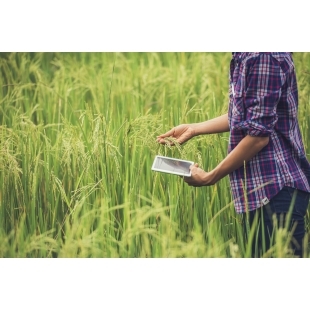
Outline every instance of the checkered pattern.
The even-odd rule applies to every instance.
[[[284,186],[288,186],[310,192],[310,165],[306,157],[297,118],[298,97],[296,77],[293,61],[290,53],[233,53],[230,68],[230,99],[228,116],[230,129],[230,138],[228,152],[234,149],[237,145],[246,135],[257,136],[269,136],[269,143],[250,161],[244,166],[230,174],[230,180],[236,212],[241,213],[258,208],[265,204],[281,190]]]

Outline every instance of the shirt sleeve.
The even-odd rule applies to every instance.
[[[248,135],[255,136],[269,136],[272,132],[278,118],[276,112],[276,108],[281,96],[281,90],[284,79],[283,72],[277,60],[272,57],[271,55],[262,53],[253,59],[249,63],[245,63],[242,76],[244,80],[241,84],[243,85],[242,96],[242,100],[244,116],[243,120],[238,123],[234,126],[233,130],[244,130]]]

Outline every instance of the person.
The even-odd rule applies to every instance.
[[[228,113],[212,119],[198,123],[178,125],[165,133],[157,137],[157,143],[175,145],[171,140],[181,144],[198,135],[229,132],[228,154],[212,171],[205,171],[201,168],[196,163],[190,167],[192,177],[185,177],[184,181],[190,186],[199,187],[213,185],[228,174],[236,213],[245,215],[244,228],[256,225],[257,235],[257,244],[253,243],[251,257],[260,257],[272,246],[274,229],[276,225],[284,225],[287,216],[290,221],[290,228],[292,232],[292,237],[290,245],[295,257],[303,257],[303,241],[305,234],[305,216],[309,202],[310,190],[310,165],[305,153],[297,117],[298,101],[298,93],[296,76],[292,53],[280,52],[237,52],[232,54],[229,73],[229,102]]]

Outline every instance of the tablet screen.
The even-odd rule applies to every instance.
[[[152,170],[175,174],[185,176],[190,176],[191,174],[189,168],[193,163],[193,162],[177,159],[161,156],[156,156],[156,157],[153,164]]]

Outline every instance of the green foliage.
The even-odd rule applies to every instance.
[[[158,145],[155,137],[178,124],[200,122],[227,112],[228,106],[228,72],[231,53],[0,53],[0,180],[0,257],[246,257],[250,246],[244,238],[240,218],[235,212],[231,199],[228,178],[211,187],[195,188],[188,187],[180,177],[151,172],[151,166],[156,153],[195,161],[206,170],[212,169],[226,154],[228,134],[197,137],[180,146],[173,147]],[[294,53],[299,83],[300,104],[299,111],[301,129],[307,153],[309,155],[310,93],[310,53]],[[288,234],[285,229],[277,232],[272,254],[277,257],[290,257],[287,247]]]

